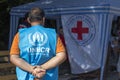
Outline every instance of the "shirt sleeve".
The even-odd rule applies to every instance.
[[[19,45],[18,47],[19,41],[19,34],[17,33],[14,38],[12,43],[10,51],[10,55],[19,55],[19,51],[20,53],[19,49]]]
[[[65,51],[65,48],[60,38],[59,36],[57,40],[56,53],[63,52]]]

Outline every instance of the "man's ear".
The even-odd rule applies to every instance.
[[[28,23],[31,23],[29,18],[27,18]]]
[[[45,17],[43,17],[43,26],[45,23]]]

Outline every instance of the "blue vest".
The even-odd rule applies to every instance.
[[[21,58],[27,62],[32,65],[39,65],[43,64],[49,60],[56,55],[56,43],[57,39],[56,36],[57,36],[55,31],[54,29],[44,28],[43,26],[37,25],[35,26],[33,26],[29,28],[20,29],[19,32],[19,42],[20,54],[20,58]],[[33,80],[34,78],[35,77],[31,74],[23,70],[18,67],[16,67],[16,71],[18,80]],[[41,79],[44,80],[58,80],[58,67],[54,67],[56,68],[53,68],[49,70],[47,70],[46,75]]]

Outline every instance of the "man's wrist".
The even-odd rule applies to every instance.
[[[39,67],[40,68],[46,70],[41,64]]]
[[[33,70],[37,68],[37,66],[33,66]]]
[[[33,74],[34,69],[38,68],[36,67],[38,66],[32,66],[30,73]]]

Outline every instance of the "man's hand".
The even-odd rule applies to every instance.
[[[46,74],[46,70],[44,69],[40,66],[35,66],[32,73],[36,78],[41,78]]]

